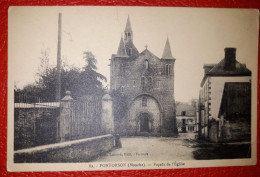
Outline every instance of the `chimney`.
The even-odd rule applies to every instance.
[[[224,70],[229,71],[234,71],[236,68],[236,48],[225,48],[225,52],[224,65]]]

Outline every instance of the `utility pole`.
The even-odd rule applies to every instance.
[[[58,24],[58,38],[57,55],[57,77],[56,94],[56,101],[60,101],[61,93],[61,31],[62,19],[62,15],[63,14],[59,13]]]

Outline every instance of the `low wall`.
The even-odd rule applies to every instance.
[[[24,149],[49,144],[58,143],[57,134],[57,129],[58,119],[60,111],[60,108],[56,107],[51,107],[55,103],[50,103],[49,107],[40,107],[36,104],[14,103],[22,108],[15,108],[14,111],[14,150]],[[44,104],[43,102],[38,104]]]
[[[111,150],[114,146],[114,136],[110,134],[107,135],[95,137],[83,139],[66,142],[35,147],[36,148],[32,148],[20,150],[14,152],[14,163],[33,163],[56,162],[87,162],[102,154]]]
[[[240,120],[236,121],[232,120],[234,121],[226,121],[222,127],[222,141],[251,141],[251,125],[249,121],[244,120]]]
[[[235,142],[250,141],[251,139],[251,126],[250,122],[247,119],[243,118],[239,118],[243,120],[238,120],[240,119],[230,121],[224,120],[224,122],[223,123],[216,121],[210,121],[209,124],[209,140],[212,142]]]

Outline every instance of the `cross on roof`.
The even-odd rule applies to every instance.
[[[145,46],[146,50],[148,47],[147,43]]]

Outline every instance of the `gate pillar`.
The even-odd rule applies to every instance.
[[[65,96],[60,102],[60,113],[59,130],[59,136],[60,142],[68,141],[70,138],[70,113],[71,105],[73,101],[73,98],[71,97],[71,93],[70,91],[66,91],[66,95]]]
[[[102,107],[101,124],[101,130],[103,134],[114,134],[114,119],[112,107],[112,99],[107,91],[104,96],[102,98]]]

